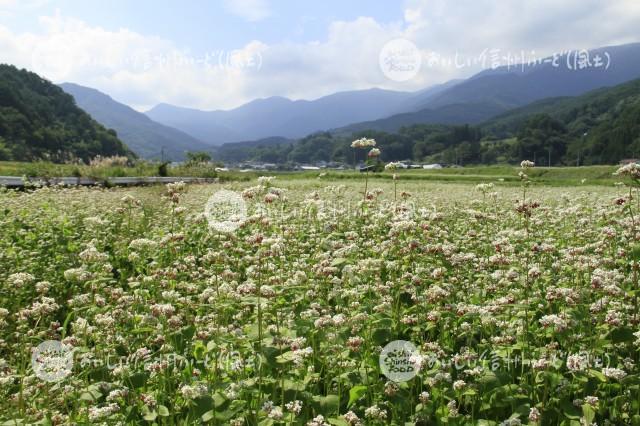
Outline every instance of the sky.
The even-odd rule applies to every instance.
[[[640,1],[636,0],[390,0],[386,1],[356,0],[181,0],[0,0],[0,61],[29,69],[56,83],[71,82],[95,88],[140,111],[146,110],[159,103],[209,110],[234,108],[253,99],[280,96],[296,99],[313,99],[340,91],[379,88],[414,92],[455,78],[466,78],[485,68],[536,59],[567,50],[608,46],[640,41]],[[402,52],[413,70],[394,74],[385,69],[390,52]]]

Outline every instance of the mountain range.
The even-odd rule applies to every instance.
[[[210,151],[212,147],[190,135],[168,126],[155,122],[142,113],[136,111],[128,106],[114,100],[109,96],[97,90],[71,83],[64,83],[59,86],[66,92],[74,97],[77,105],[87,112],[105,127],[115,129],[121,140],[125,142],[128,147],[142,157],[153,159],[181,160],[185,158],[185,151]]]
[[[332,162],[354,164],[365,160],[366,150],[352,150],[351,145],[354,138],[366,137],[375,139],[381,151],[380,159],[384,162],[409,160],[418,162],[460,164],[486,164],[517,163],[524,159],[531,159],[539,165],[613,164],[627,158],[637,158],[640,153],[640,78],[616,86],[597,89],[578,96],[547,98],[509,111],[478,125],[416,124],[405,126],[394,132],[367,129],[348,135],[335,132],[318,132],[293,142],[276,138],[248,143],[225,144],[216,151],[216,158],[229,162],[241,162],[252,161],[281,164]]]
[[[217,145],[222,143],[256,139],[272,136],[279,136],[291,138],[301,137],[313,132],[346,125],[354,122],[374,119],[390,115],[402,109],[402,106],[412,98],[413,94],[408,92],[398,92],[379,89],[371,89],[359,91],[341,92],[310,101],[306,100],[292,100],[281,97],[272,97],[253,101],[234,109],[226,111],[202,111],[177,107],[165,104],[161,104],[146,112],[147,116],[154,120],[184,131],[204,141]]]
[[[483,71],[432,96],[419,106],[419,110],[402,113],[372,121],[354,124],[334,130],[338,133],[350,133],[367,129],[394,132],[405,126],[413,124],[477,124],[514,108],[523,106],[535,101],[551,97],[570,96],[577,96],[602,87],[611,87],[640,77],[640,43],[587,50],[591,65],[581,69],[575,69],[577,51],[542,59],[530,65],[504,66]],[[594,59],[598,55],[602,60],[602,66],[596,68]]]
[[[335,134],[345,135],[366,130],[397,132],[401,127],[416,124],[478,124],[506,112],[549,97],[576,96],[598,88],[612,86],[640,77],[640,43],[568,52],[522,65],[503,66],[483,71],[465,80],[454,80],[416,92],[402,92],[379,89],[340,92],[313,100],[292,100],[282,97],[258,99],[231,110],[204,111],[165,104],[160,104],[143,114],[115,101],[108,96],[93,89],[67,83],[60,86],[76,98],[77,104],[105,126],[116,130],[121,139],[140,155],[147,158],[159,158],[163,146],[166,158],[182,159],[185,151],[211,151],[213,147],[235,142],[259,140],[274,137],[297,139],[315,132],[328,130]],[[578,68],[580,55],[589,57],[582,70]]]
[[[535,60],[523,65],[507,65],[483,71],[465,80],[455,80],[416,92],[402,92],[374,89],[338,93],[310,101],[300,100],[295,101],[280,97],[260,99],[227,111],[204,111],[161,104],[145,112],[153,120],[179,129],[201,140],[217,145],[226,142],[261,139],[271,136],[298,138],[317,131],[335,129],[341,134],[367,129],[395,131],[401,126],[419,123],[476,124],[509,110],[548,97],[580,95],[596,88],[616,85],[640,76],[640,43],[581,51],[571,51]]]
[[[289,138],[299,138],[311,133],[347,125],[351,123],[377,119],[406,111],[412,111],[463,80],[453,80],[415,92],[402,92],[386,90],[376,88],[364,90],[340,92],[313,100],[292,100],[281,97],[273,97],[255,100],[232,110],[204,111],[165,104],[160,104],[145,113],[152,119],[178,129],[217,146],[223,143],[262,139],[274,136]]]

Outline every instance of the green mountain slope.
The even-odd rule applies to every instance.
[[[332,133],[339,134],[348,134],[370,130],[390,132],[397,132],[403,127],[418,124],[477,124],[505,111],[506,108],[494,103],[481,103],[483,104],[472,103],[466,104],[462,103],[447,105],[434,109],[425,109],[417,112],[413,112],[398,114],[385,118],[366,122],[356,123],[348,126],[333,130]]]
[[[485,135],[492,138],[501,139],[512,137],[518,137],[518,150],[523,157],[538,152],[543,153],[551,150],[552,158],[564,157],[566,164],[576,163],[587,164],[614,163],[626,158],[640,156],[640,79],[609,88],[599,89],[578,97],[545,99],[508,112],[483,123],[480,127]]]
[[[98,155],[107,156],[120,155],[135,156],[118,137],[115,131],[106,129],[75,104],[73,97],[65,93],[62,89],[34,73],[19,69],[13,66],[0,64],[0,159],[26,161],[41,159],[49,159],[53,161],[61,161],[79,158],[86,161]]]

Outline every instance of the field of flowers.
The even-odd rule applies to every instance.
[[[0,422],[7,424],[110,424],[317,425],[537,424],[640,424],[640,370],[638,366],[638,237],[639,199],[627,186],[549,188],[528,183],[522,175],[523,186],[445,184],[400,180],[369,181],[363,201],[364,182],[352,181],[268,179],[234,184],[108,189],[45,188],[23,192],[0,191]],[[243,194],[249,216],[231,233],[212,229],[204,213],[208,198],[223,187]],[[411,379],[397,382],[382,374],[380,352],[389,341],[411,341],[417,349],[410,357]],[[43,341],[59,341],[68,358],[34,352]]]

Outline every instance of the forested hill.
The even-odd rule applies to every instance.
[[[356,152],[361,158],[355,158],[349,142],[361,136],[375,138],[382,151],[382,161],[411,160],[415,161],[469,164],[517,163],[524,159],[535,159],[539,165],[615,164],[624,158],[640,158],[640,79],[613,87],[600,89],[580,96],[545,99],[512,111],[476,126],[463,125],[421,124],[403,127],[394,133],[376,130],[365,130],[349,135],[327,132],[312,134],[294,143],[260,144],[245,149],[243,158],[226,158],[225,151],[221,149],[220,158],[227,161],[240,161],[253,160],[280,163],[292,162],[309,163],[320,161],[336,161],[349,164],[363,160],[364,152]]]
[[[539,156],[551,152],[552,163],[575,164],[581,157],[580,164],[602,164],[615,163],[626,158],[638,158],[640,154],[640,78],[614,87],[599,89],[577,97],[553,98],[535,102],[527,106],[509,112],[484,123],[481,128],[485,138],[503,139],[513,137],[517,137],[517,144],[512,147],[512,156],[531,157],[537,152]],[[496,146],[498,150],[507,148]]]
[[[0,160],[8,160],[31,161],[39,159],[49,159],[53,161],[63,161],[77,158],[87,160],[98,155],[107,156],[120,155],[135,156],[118,137],[115,131],[107,129],[98,123],[88,114],[77,106],[72,96],[67,94],[59,87],[34,73],[8,65],[0,64]]]

